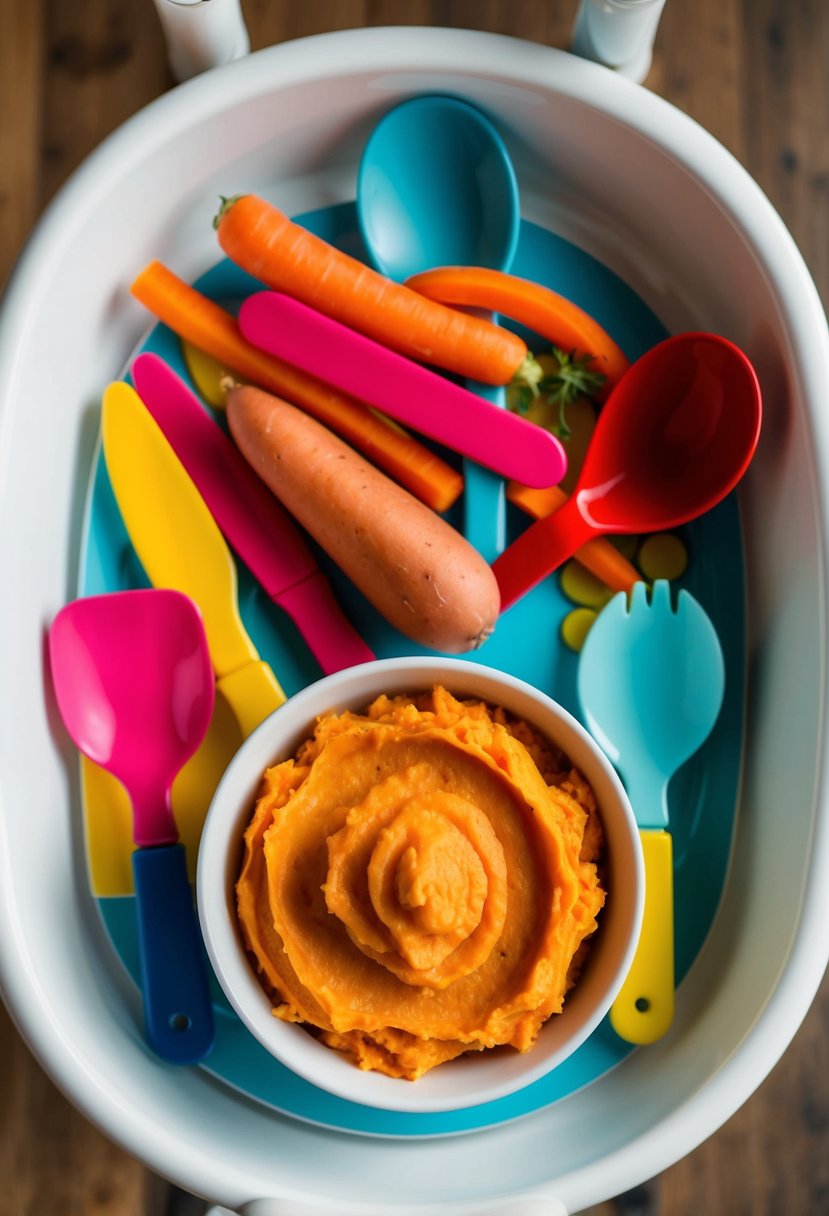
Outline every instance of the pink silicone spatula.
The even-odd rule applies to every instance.
[[[249,342],[328,383],[410,427],[504,476],[539,488],[559,483],[568,465],[563,447],[555,436],[527,420],[493,405],[440,375],[329,318],[297,300],[278,292],[260,292],[246,299],[239,312],[240,330]]]
[[[174,778],[201,744],[210,721],[214,702],[214,676],[200,613],[191,599],[176,591],[151,589],[121,592],[79,599],[65,606],[57,615],[48,634],[51,671],[60,713],[73,742],[84,755],[117,778],[125,787],[133,808],[133,861],[145,1026],[148,1042],[159,1056],[177,1065],[195,1063],[207,1055],[214,1042],[214,1020],[200,931],[197,923],[184,853],[172,814],[170,795]]]

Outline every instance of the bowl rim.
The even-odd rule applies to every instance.
[[[95,200],[108,192],[110,179],[124,177],[175,134],[185,131],[194,115],[212,117],[229,101],[235,104],[273,90],[275,79],[285,84],[318,80],[328,55],[345,71],[374,70],[408,75],[446,69],[473,79],[516,80],[573,99],[638,132],[700,182],[740,229],[755,261],[773,287],[787,335],[790,364],[799,395],[809,402],[821,401],[829,378],[829,335],[824,309],[802,256],[767,196],[719,141],[676,106],[608,70],[555,48],[483,31],[397,26],[333,31],[269,47],[181,85],[156,98],[105,139],[73,173],[46,208],[12,269],[0,309],[0,488],[8,455],[13,400],[28,329],[36,326],[38,309],[51,284],[54,264]],[[679,1105],[672,1107],[649,1132],[586,1166],[576,1166],[554,1177],[555,1193],[577,1209],[616,1194],[670,1166],[719,1128],[750,1096],[786,1050],[811,1005],[829,959],[829,886],[817,880],[829,865],[829,759],[823,708],[817,730],[813,851],[804,872],[802,912],[776,987],[735,1050]],[[251,1196],[251,1186],[274,1184],[262,1166],[253,1182],[234,1157],[212,1154],[188,1125],[160,1129],[149,1104],[126,1102],[107,1060],[66,1038],[53,1003],[41,988],[9,882],[0,880],[0,989],[21,1033],[54,1081],[104,1134],[181,1186],[234,1206]],[[829,420],[813,408],[809,413],[820,529],[821,589],[827,603],[829,448]],[[303,1202],[322,1203],[313,1179],[306,1189],[278,1187],[281,1195]],[[336,1211],[388,1213],[388,1207],[337,1200]],[[0,849],[0,874],[10,878],[10,849]],[[0,786],[0,817],[14,814]],[[459,1200],[453,1212],[480,1211]],[[820,639],[826,653],[826,621]],[[448,1214],[446,1204],[428,1210]]]
[[[631,965],[640,930],[644,901],[644,865],[638,826],[622,782],[597,742],[569,711],[530,683],[494,668],[452,656],[401,656],[376,660],[322,677],[298,692],[260,724],[241,745],[220,780],[205,819],[197,863],[196,886],[199,918],[208,956],[227,999],[255,1038],[279,1061],[311,1083],[342,1098],[381,1109],[413,1113],[431,1113],[468,1108],[512,1094],[551,1072],[581,1045],[607,1013]],[[557,743],[596,788],[601,783],[600,813],[604,812],[609,847],[629,886],[611,898],[610,939],[596,938],[602,961],[602,982],[588,970],[569,998],[575,1027],[568,1036],[544,1052],[539,1041],[529,1053],[509,1055],[508,1077],[493,1080],[504,1068],[477,1057],[469,1067],[451,1069],[452,1060],[411,1085],[372,1072],[360,1070],[298,1027],[278,1020],[240,941],[228,878],[229,852],[241,845],[241,832],[249,821],[265,767],[293,756],[298,743],[310,736],[319,713],[364,708],[383,692],[391,695],[425,689],[440,681],[455,695],[481,699],[515,713],[519,702],[527,707],[520,714]],[[603,909],[599,932],[609,918]],[[570,754],[575,747],[581,754],[577,762]]]

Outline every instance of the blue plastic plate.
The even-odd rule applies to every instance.
[[[713,511],[680,532],[691,558],[678,584],[690,590],[708,612],[721,638],[726,664],[726,695],[719,721],[704,747],[676,776],[670,790],[671,825],[674,838],[676,957],[677,982],[684,978],[712,923],[727,870],[740,768],[744,673],[742,544],[736,500],[732,496]],[[605,1075],[633,1049],[614,1034],[607,1020],[570,1058],[544,1078],[509,1097],[464,1110],[435,1114],[407,1114],[376,1110],[329,1095],[296,1076],[271,1057],[246,1030],[214,984],[218,1026],[216,1049],[201,1067],[229,1086],[292,1117],[348,1132],[387,1137],[441,1136],[488,1128],[540,1110]],[[605,327],[632,360],[667,335],[657,318],[628,286],[591,256],[537,226],[524,223],[513,269],[516,274],[542,282],[585,308]],[[504,615],[493,637],[475,655],[477,661],[534,683],[579,717],[576,689],[577,655],[560,641],[560,623],[574,605],[564,597],[557,576],[550,577]],[[147,585],[120,518],[101,458],[93,472],[78,594],[86,595]],[[239,568],[240,609],[245,624],[261,655],[271,664],[288,696],[320,676],[320,671],[290,620],[263,595],[247,570]],[[322,557],[345,609],[379,658],[425,652],[391,629],[340,573]],[[99,898],[100,911],[118,955],[137,984],[139,974],[133,897]],[[299,217],[300,222],[336,245],[362,257],[353,204],[345,204]],[[196,284],[204,293],[218,299],[241,297],[260,286],[225,260]],[[141,347],[162,355],[181,375],[187,375],[178,339],[158,324]],[[517,511],[508,524],[515,534],[529,521]]]

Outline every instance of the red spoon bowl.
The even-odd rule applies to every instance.
[[[636,361],[612,391],[603,406],[571,498],[557,512],[529,526],[492,565],[501,591],[501,611],[509,607],[595,535],[652,532],[678,527],[713,508],[738,484],[754,455],[761,427],[762,405],[759,383],[751,362],[737,346],[719,335],[695,332],[676,335],[658,344]]]

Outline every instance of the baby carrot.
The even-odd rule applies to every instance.
[[[159,261],[153,261],[138,275],[132,286],[132,294],[164,324],[203,353],[210,355],[245,380],[289,400],[337,432],[434,510],[444,512],[457,500],[463,488],[462,475],[391,420],[386,419],[354,399],[249,344],[240,333],[236,318],[179,278]]]
[[[539,284],[499,271],[486,268],[450,266],[427,271],[407,279],[407,286],[434,301],[457,307],[478,307],[497,312],[523,325],[561,349],[592,356],[592,370],[602,373],[606,379],[596,396],[601,402],[630,365],[626,356],[604,329],[585,311],[566,298]]]
[[[630,590],[637,581],[641,581],[641,576],[636,569],[609,540],[600,537],[589,541],[576,552],[574,557],[598,579],[614,592]],[[567,501],[567,494],[557,486],[535,489],[511,481],[507,488],[507,498],[537,520],[553,513]]]
[[[409,357],[487,384],[507,384],[523,363],[528,353],[524,340],[486,320],[448,308],[376,272],[295,223],[275,207],[256,195],[241,195],[224,201],[215,222],[221,247],[229,257],[256,278]]]

